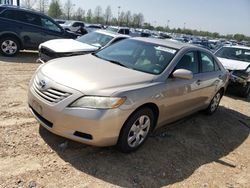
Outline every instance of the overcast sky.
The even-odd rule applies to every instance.
[[[154,25],[158,25],[167,26],[167,20],[170,20],[169,25],[171,27],[177,27],[184,28],[184,21],[186,24],[186,28],[215,32],[218,32],[222,34],[230,34],[241,33],[250,36],[250,0],[152,0],[83,0],[71,0],[76,5],[75,8],[80,7],[86,10],[90,8],[93,9],[98,5],[102,7],[104,11],[107,6],[110,5],[112,9],[113,14],[117,17],[118,11],[118,6],[121,6],[121,11],[125,11],[130,10],[135,13],[143,12],[146,22],[149,22]]]

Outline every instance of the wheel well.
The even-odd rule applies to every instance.
[[[143,108],[147,108],[151,109],[154,114],[155,118],[154,126],[153,129],[155,128],[158,120],[159,114],[159,110],[158,106],[154,103],[148,103],[144,104],[137,108],[130,116],[136,112]]]
[[[225,90],[224,87],[220,89],[219,92],[221,92],[222,96],[225,94]]]
[[[2,34],[0,37],[1,39],[6,37],[10,37],[14,38],[19,42],[20,48],[21,50],[23,47],[22,43],[20,39],[20,38],[13,34],[7,33],[6,34]]]

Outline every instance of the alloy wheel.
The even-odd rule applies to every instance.
[[[13,41],[11,40],[6,40],[2,42],[1,47],[2,52],[3,52],[8,55],[11,55],[15,54],[18,48],[17,44]]]
[[[221,96],[220,92],[218,92],[214,97],[212,100],[211,106],[210,109],[211,107],[211,112],[214,112],[217,108],[220,102]]]
[[[135,121],[131,127],[131,128],[128,135],[127,141],[129,146],[133,148],[138,146],[144,141],[147,136],[150,129],[150,120],[149,116],[145,115],[142,115]]]

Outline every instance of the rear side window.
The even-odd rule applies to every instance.
[[[9,19],[15,20],[23,22],[34,25],[41,26],[41,24],[40,17],[38,15],[27,12],[14,10],[7,10],[5,11],[1,14],[1,18],[2,17]]]
[[[4,7],[0,7],[0,14],[5,8]]]
[[[38,15],[27,12],[21,11],[16,11],[16,19],[23,22],[34,25],[41,26],[41,20],[39,16]]]
[[[7,10],[3,12],[0,16],[4,18],[15,20],[16,16],[15,11],[11,10]]]
[[[220,70],[220,69],[217,63],[214,58],[210,55],[206,53],[202,52],[201,53],[201,69],[203,73],[208,72],[216,71]]]

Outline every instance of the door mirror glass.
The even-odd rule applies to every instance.
[[[176,78],[190,80],[193,78],[193,73],[190,71],[186,69],[178,69],[174,71],[172,75],[173,75],[174,78]]]

